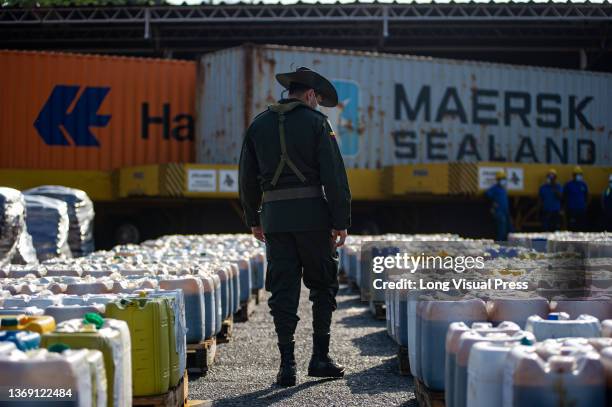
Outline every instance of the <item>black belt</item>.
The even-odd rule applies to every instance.
[[[322,186],[308,186],[306,187],[301,187],[281,189],[274,190],[264,191],[263,200],[264,203],[276,201],[297,199],[316,198],[324,196],[324,192]]]

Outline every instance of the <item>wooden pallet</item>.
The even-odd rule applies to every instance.
[[[247,322],[255,310],[256,304],[256,299],[251,295],[247,301],[242,301],[241,304],[240,310],[234,314],[234,322]]]
[[[408,352],[408,348],[405,346],[400,346],[402,345],[398,346],[398,353],[397,351],[399,366],[399,371],[400,375],[405,376],[409,376],[411,375],[410,368]]]
[[[216,337],[212,337],[197,344],[187,344],[187,365],[188,371],[200,375],[205,375],[214,363],[216,357],[217,347],[217,342]]]
[[[233,316],[230,316],[230,317],[223,321],[222,325],[221,330],[217,335],[217,336],[216,340],[217,344],[221,344],[229,342],[232,336],[233,328]]]
[[[264,299],[264,289],[262,288],[256,289],[258,288],[253,288],[252,290],[252,294],[255,299],[257,305],[259,305]]]
[[[188,393],[188,377],[186,371],[177,385],[172,388],[166,393],[160,395],[148,396],[133,397],[133,401],[132,405],[137,406],[168,407],[182,407],[187,405]]]
[[[370,301],[370,310],[376,319],[381,320],[386,320],[386,307],[384,302],[378,301]]]
[[[444,392],[434,391],[426,387],[420,380],[415,378],[414,380],[415,390],[415,395],[418,403],[420,407],[445,407]]]

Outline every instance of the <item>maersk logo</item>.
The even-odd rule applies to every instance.
[[[338,93],[339,105],[334,109],[322,108],[322,110],[328,117],[335,133],[338,144],[342,155],[347,156],[353,156],[357,154],[359,150],[359,129],[361,125],[359,121],[359,116],[360,90],[358,84],[352,81],[342,80],[331,80]]]
[[[109,91],[110,87],[85,87],[77,99],[81,86],[58,85],[54,87],[49,98],[43,106],[34,124],[39,135],[47,145],[60,146],[69,146],[69,137],[75,146],[81,146],[98,147],[100,144],[89,127],[106,127],[111,119],[111,115],[99,115],[98,111]],[[69,107],[74,103],[74,107],[68,112]]]

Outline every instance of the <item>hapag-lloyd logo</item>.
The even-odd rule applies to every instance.
[[[359,120],[360,91],[359,86],[356,82],[344,80],[331,80],[338,93],[339,105],[334,108],[321,108],[322,112],[327,115],[334,131],[342,155],[347,156],[353,156],[357,154],[359,150],[359,135],[358,130],[360,125]]]

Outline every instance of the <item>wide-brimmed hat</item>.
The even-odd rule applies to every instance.
[[[310,87],[315,90],[316,93],[322,97],[321,105],[325,107],[335,107],[338,103],[338,97],[336,89],[329,80],[311,69],[304,67],[300,67],[294,72],[282,73],[276,74],[276,79],[285,89],[289,89],[291,83],[298,83]]]

